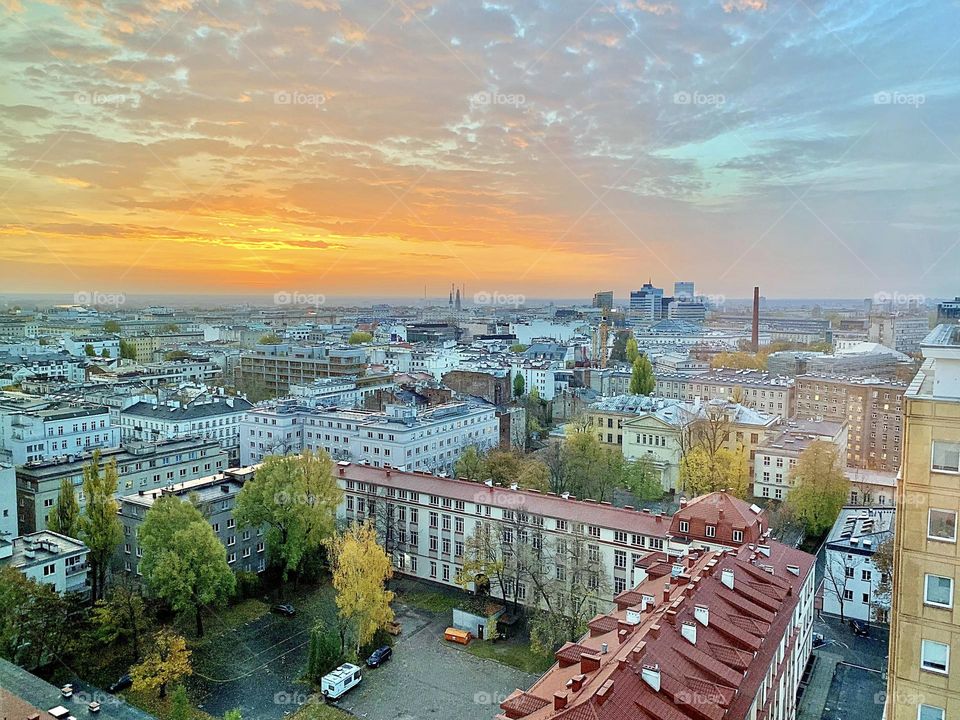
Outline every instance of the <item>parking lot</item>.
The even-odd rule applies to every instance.
[[[488,660],[480,659],[443,641],[443,629],[449,625],[449,614],[432,613],[395,603],[395,611],[403,629],[394,646],[394,656],[381,668],[364,670],[364,680],[337,702],[338,706],[362,718],[373,720],[416,720],[427,718],[489,719],[499,711],[499,703],[516,688],[528,687],[537,677]],[[310,689],[299,680],[307,664],[310,619],[304,616],[286,618],[271,614],[256,619],[219,638],[215,667],[223,667],[219,677],[193,677],[191,683],[203,710],[216,717],[233,708],[241,708],[242,716],[266,720],[278,719],[293,712],[309,698]]]

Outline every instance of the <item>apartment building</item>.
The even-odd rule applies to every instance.
[[[899,470],[902,450],[903,396],[907,388],[905,383],[873,377],[857,377],[812,374],[797,376],[796,381],[796,417],[803,419],[822,418],[839,422],[846,421],[849,426],[849,440],[847,462],[849,466],[871,470],[895,472]]]
[[[445,403],[422,410],[414,406],[387,405],[383,412],[357,409],[317,408],[302,406],[288,400],[253,408],[241,422],[241,463],[247,465],[261,461],[266,455],[299,452],[305,449],[326,451],[333,459],[368,463],[376,468],[385,465],[408,469],[450,474],[456,461],[467,447],[474,445],[483,452],[499,444],[500,427],[494,406],[464,402]]]
[[[100,406],[51,403],[51,407],[29,411],[0,407],[0,460],[16,465],[52,459],[57,456],[89,452],[98,448],[118,447],[120,435],[118,429],[113,426],[108,408]]]
[[[956,661],[960,653],[960,621],[957,616],[956,589],[960,568],[957,540],[957,518],[960,511],[960,326],[941,324],[922,341],[923,365],[906,392],[903,461],[898,485],[894,559],[893,603],[891,616],[886,717],[890,720],[943,720],[960,716],[960,685],[957,681]]]
[[[123,528],[123,541],[117,552],[119,564],[126,573],[140,575],[139,564],[143,552],[138,543],[139,528],[154,502],[165,495],[173,495],[185,502],[195,502],[226,549],[228,565],[235,571],[262,572],[268,567],[264,528],[238,528],[233,513],[237,496],[243,485],[256,474],[253,466],[225,470],[206,476],[147,491],[143,490],[120,498],[120,517]]]
[[[131,367],[119,367],[115,373],[119,381],[136,381],[152,387],[173,383],[196,382],[204,383],[222,374],[222,368],[216,363],[205,357],[190,357],[138,365]]]
[[[13,540],[18,534],[16,487],[16,474],[15,469],[12,465],[0,463],[0,558],[8,552]]]
[[[712,400],[704,403],[697,399],[682,404],[672,400],[659,400],[656,408],[639,414],[624,421],[622,451],[625,458],[632,461],[646,458],[660,475],[661,483],[665,491],[680,490],[679,473],[683,453],[691,443],[690,433],[695,424],[701,424],[705,431],[712,431],[723,434],[722,446],[733,452],[744,452],[747,458],[748,471],[752,472],[756,448],[781,429],[780,418],[728,400]],[[599,431],[606,434],[611,431],[606,428]]]
[[[655,394],[660,397],[687,400],[698,398],[705,400],[738,398],[740,402],[758,410],[786,418],[792,416],[794,407],[794,379],[776,376],[756,370],[715,369],[705,373],[694,375],[675,373],[664,373],[656,376]]]
[[[260,345],[242,355],[240,361],[240,375],[244,381],[255,380],[263,382],[269,389],[281,394],[286,392],[291,384],[307,384],[317,377],[355,377],[363,375],[366,365],[366,352],[364,348],[329,344],[310,346],[300,346],[283,343],[274,345]]]
[[[6,555],[0,552],[0,564],[14,568],[32,580],[52,586],[59,594],[75,593],[85,597],[89,592],[87,581],[89,567],[87,558],[90,551],[85,544],[79,541],[54,532],[44,530],[18,537],[11,542]]]
[[[844,507],[825,540],[824,551],[823,612],[837,616],[869,622],[888,622],[889,602],[877,597],[876,588],[882,582],[888,580],[874,562],[874,556],[878,548],[893,536],[895,516],[894,509]]]
[[[172,483],[200,477],[226,469],[228,462],[226,453],[217,441],[197,438],[146,443],[127,443],[124,447],[101,450],[101,466],[116,460],[119,479],[116,497],[159,488]],[[55,506],[62,480],[66,479],[74,486],[81,508],[85,505],[83,486],[83,468],[92,460],[92,453],[84,453],[25,464],[16,468],[17,508],[19,531],[23,534],[46,530],[48,516]]]
[[[763,509],[720,490],[688,500],[681,497],[679,511],[671,518],[669,551],[685,552],[692,548],[711,551],[732,548],[737,549],[746,544],[763,544],[769,528]]]
[[[595,433],[602,444],[620,450],[623,446],[623,429],[624,423],[641,416],[680,404],[677,400],[640,395],[622,394],[604,398],[590,405],[587,409],[584,416],[588,430]]]
[[[839,465],[843,468],[846,462],[848,435],[848,426],[846,421],[840,422],[808,420],[795,420],[787,423],[781,430],[756,447],[753,471],[753,496],[760,498],[785,499],[792,484],[790,473],[804,451],[816,442],[821,441],[829,442],[836,447]]]
[[[527,690],[516,689],[500,705],[498,720],[555,720],[581,718],[596,720],[703,720],[707,717],[728,720],[793,720],[796,716],[796,693],[811,650],[814,609],[814,557],[779,543],[771,542],[723,552],[695,550],[679,556],[653,551],[640,560],[640,582],[616,596],[614,609],[592,618],[582,639],[564,644],[555,654],[557,663]]]
[[[181,345],[203,342],[205,334],[201,331],[173,330],[169,332],[145,332],[128,336],[124,334],[123,339],[133,346],[135,351],[135,360],[139,363],[148,363],[153,360],[155,351],[165,348],[175,348]],[[137,329],[126,321],[123,325],[124,333]]]
[[[122,440],[154,442],[158,440],[193,438],[216,439],[227,454],[230,466],[238,466],[240,459],[240,422],[247,411],[254,406],[244,398],[212,396],[206,399],[185,404],[175,401],[171,404],[159,404],[151,402],[138,402],[122,410],[120,416],[120,428]]]
[[[897,313],[875,314],[870,316],[870,323],[868,331],[868,340],[885,346],[902,353],[908,354],[920,352],[921,343],[929,332],[929,321],[926,315],[908,315]]]
[[[71,356],[65,352],[25,353],[13,353],[0,351],[0,379],[7,378],[11,384],[18,383],[31,378],[44,378],[60,380],[73,383],[82,383],[86,377],[86,359]]]

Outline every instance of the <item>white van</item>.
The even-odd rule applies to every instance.
[[[321,692],[326,699],[337,699],[353,687],[361,682],[362,676],[361,668],[356,665],[346,663],[324,676],[321,681]]]

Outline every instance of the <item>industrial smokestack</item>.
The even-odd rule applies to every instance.
[[[759,351],[759,304],[760,302],[759,287],[755,285],[754,289],[752,327],[751,342],[752,349],[755,353]]]

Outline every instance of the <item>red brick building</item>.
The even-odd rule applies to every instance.
[[[762,509],[727,493],[720,491],[697,497],[689,501],[681,500],[681,507],[671,520],[670,532],[672,545],[695,542],[697,547],[707,545],[709,549],[738,548],[745,544],[761,542],[762,536],[769,527]]]

